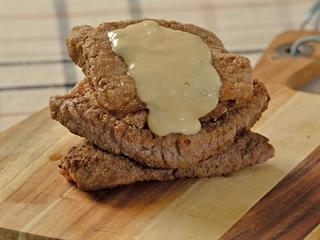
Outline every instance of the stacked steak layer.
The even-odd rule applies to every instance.
[[[127,67],[121,58],[112,51],[111,44],[106,36],[106,32],[141,21],[141,20],[105,23],[96,28],[88,26],[74,27],[67,39],[67,45],[70,56],[75,63],[81,67],[86,76],[71,92],[63,96],[50,97],[51,117],[69,129],[73,133],[87,139],[81,144],[73,147],[59,163],[62,174],[69,180],[74,181],[78,187],[84,190],[93,190],[113,187],[138,181],[153,180],[169,180],[188,177],[205,177],[227,175],[242,168],[265,161],[273,155],[273,147],[268,143],[268,139],[258,134],[249,131],[267,107],[269,99],[268,93],[262,83],[252,80],[250,63],[246,58],[227,52],[220,41],[214,34],[193,25],[161,20],[155,20],[162,26],[184,31],[198,35],[209,48],[212,56],[212,64],[217,70],[221,78],[222,84],[218,106],[208,114],[200,119],[201,123],[201,129],[197,134],[187,135],[172,133],[163,137],[156,136],[148,129],[147,122],[148,111],[144,103],[139,100],[133,80],[127,74]]]

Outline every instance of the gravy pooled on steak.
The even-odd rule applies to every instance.
[[[158,136],[162,136],[172,133],[195,134],[202,128],[199,119],[209,113],[217,106],[219,99],[219,94],[221,83],[219,75],[211,63],[211,55],[209,49],[199,36],[182,31],[163,27],[151,20],[147,20],[140,23],[133,24],[126,27],[108,32],[108,36],[112,44],[112,48],[115,53],[123,58],[128,67],[128,74],[134,79],[139,98],[146,104],[149,110],[148,117],[148,125],[150,130]]]

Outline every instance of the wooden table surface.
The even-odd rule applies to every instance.
[[[283,1],[272,0],[264,1],[253,0],[225,1],[171,1],[142,1],[137,0],[117,1],[44,0],[8,1],[1,0],[0,5],[0,132],[24,119],[47,105],[49,96],[64,93],[84,76],[79,69],[71,63],[67,56],[64,44],[64,38],[72,26],[82,24],[89,24],[95,26],[104,21],[145,17],[172,19],[183,22],[190,22],[206,28],[216,33],[221,39],[229,50],[247,56],[254,66],[263,51],[277,34],[290,29],[297,29],[305,13],[314,1],[295,1],[291,0]],[[320,232],[319,226],[308,235],[307,239],[318,239]],[[311,156],[310,161],[315,160]]]
[[[104,21],[146,17],[173,19],[183,22],[189,22],[199,25],[215,32],[222,40],[229,50],[246,55],[251,61],[253,65],[260,56],[262,51],[278,33],[286,30],[298,28],[304,14],[314,1],[310,0],[240,0],[224,1],[220,0],[202,1],[189,1],[177,0],[173,1],[147,0],[108,1],[96,0],[89,1],[71,0],[0,0],[0,131],[4,130],[46,106],[49,96],[65,92],[76,82],[84,76],[78,68],[72,64],[67,56],[64,44],[64,38],[73,25],[88,24],[95,26]]]

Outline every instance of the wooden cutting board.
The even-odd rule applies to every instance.
[[[244,170],[233,176],[207,179],[192,179],[169,182],[146,182],[104,191],[87,193],[80,191],[58,174],[57,163],[48,159],[58,158],[69,148],[81,139],[72,135],[55,121],[49,119],[48,109],[44,109],[26,120],[2,133],[0,139],[0,239],[174,239],[235,239],[284,239],[299,239],[307,235],[309,239],[320,239],[320,227],[310,233],[320,222],[320,147],[316,148],[320,143],[320,95],[296,90],[298,86],[320,74],[320,47],[312,44],[314,51],[310,57],[281,57],[274,54],[274,49],[285,43],[289,43],[301,36],[311,34],[312,32],[291,31],[279,35],[265,52],[263,57],[254,70],[254,76],[266,84],[272,97],[269,109],[253,130],[269,137],[276,150],[276,156],[267,163]]]

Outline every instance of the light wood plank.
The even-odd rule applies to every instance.
[[[283,31],[298,28],[306,11],[311,7],[313,1],[220,1],[186,1],[183,5],[178,1],[169,5],[165,4],[161,1],[141,1],[143,16],[148,17],[171,19],[184,22],[190,22],[206,28],[214,32],[223,42],[227,48],[231,50],[238,49],[262,49],[266,47],[275,36],[277,34]]]
[[[310,154],[269,192],[257,204],[223,235],[221,239],[225,240],[230,239],[241,239],[302,239],[316,227],[320,222],[320,212],[317,210],[320,209],[320,181],[319,177],[320,167],[320,145]]]
[[[1,79],[0,82],[0,88],[16,87],[23,86],[45,85],[56,84],[61,84],[65,83],[65,79],[63,77],[63,69],[61,63],[54,63],[52,64],[38,64],[22,65],[8,66],[4,66],[0,68],[1,73],[0,74]]]
[[[63,88],[51,88],[47,89],[37,89],[21,91],[16,90],[10,91],[0,91],[1,113],[24,112],[33,112],[38,111],[48,105],[48,101],[49,97],[54,95],[66,93],[67,89]]]
[[[320,224],[307,236],[306,236],[305,240],[318,240],[320,235]]]
[[[127,19],[131,18],[129,7],[129,1],[105,1],[95,0],[88,2],[86,1],[76,0],[74,1],[67,1],[68,16],[69,16],[71,26],[80,25],[86,24],[94,26],[98,26],[100,23],[108,21],[115,21]]]
[[[53,1],[43,1],[33,0],[29,1],[15,0],[10,1],[0,1],[0,50],[1,54],[0,58],[0,62],[17,61],[24,61],[50,59],[61,59],[61,46],[58,40],[59,36],[55,10],[53,5]]]
[[[13,126],[25,119],[31,115],[31,113],[25,113],[7,114],[9,113],[2,114],[0,112],[0,132],[3,131],[9,127]]]

